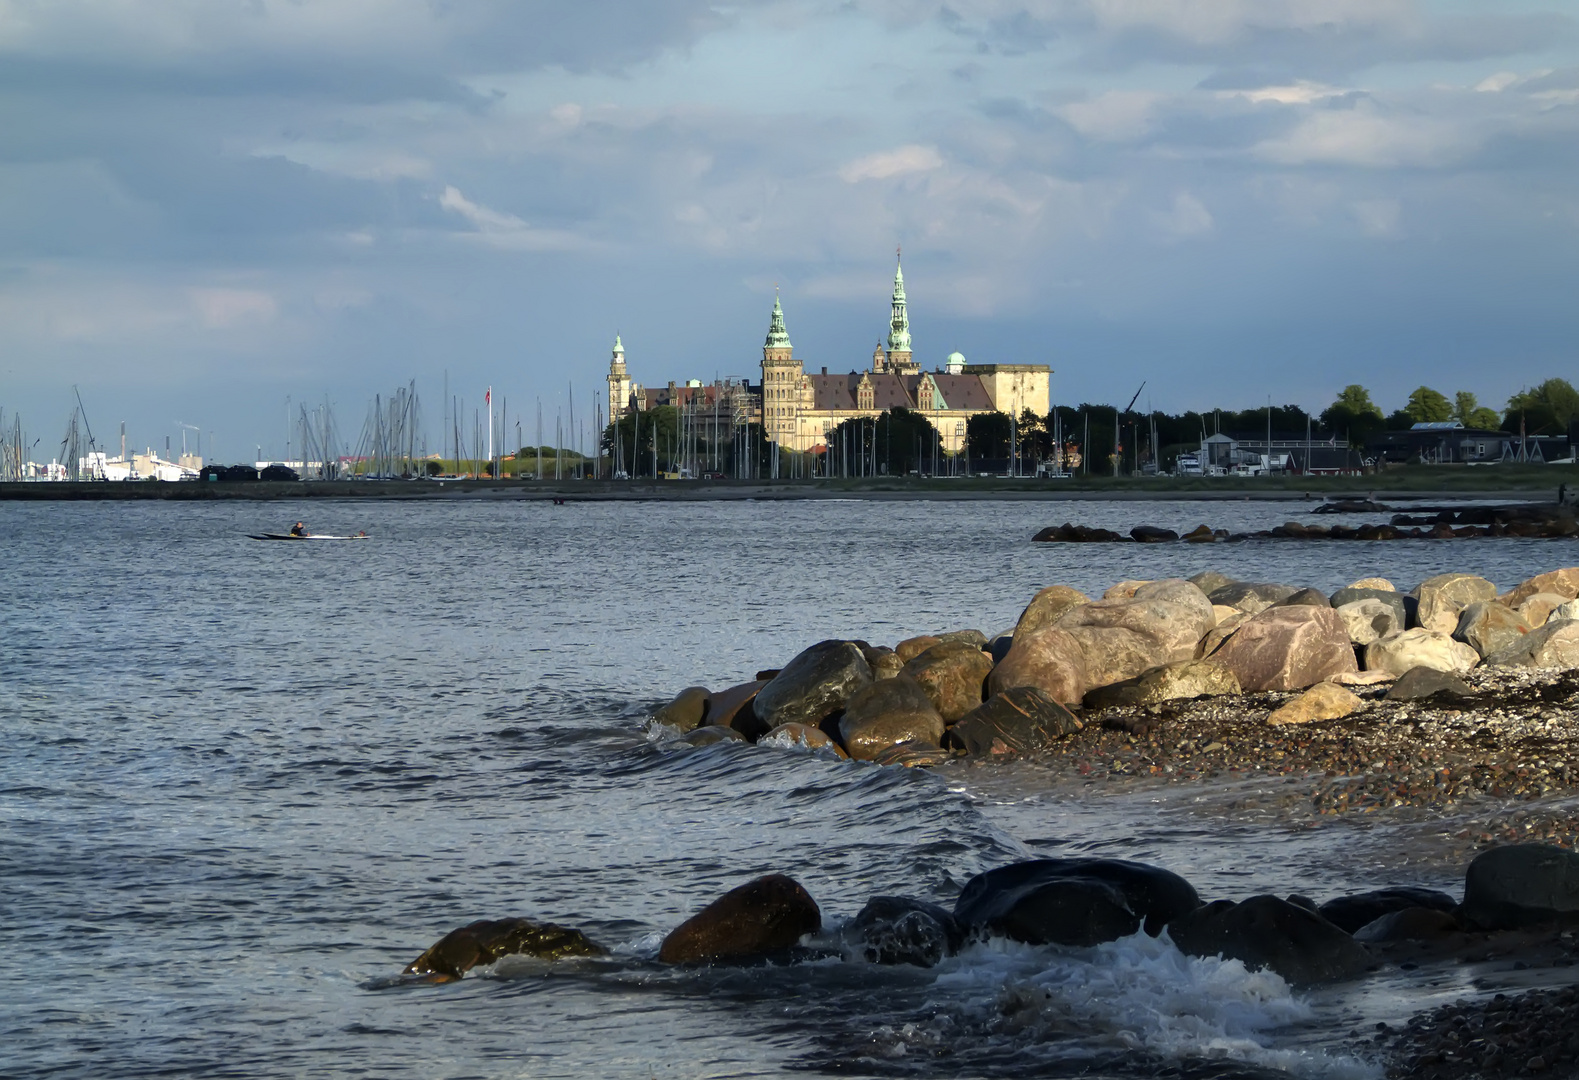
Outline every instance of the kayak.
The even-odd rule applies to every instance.
[[[257,540],[355,540],[369,539],[366,535],[350,535],[346,536],[322,534],[314,534],[298,535],[267,533],[263,534],[249,534],[249,538]]]

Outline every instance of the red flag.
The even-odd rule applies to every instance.
[[[491,405],[491,386],[485,393],[485,404]]]

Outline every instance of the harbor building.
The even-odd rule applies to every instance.
[[[995,411],[1017,416],[1027,409],[1042,417],[1050,410],[1050,366],[1041,363],[972,364],[956,351],[934,370],[926,372],[915,358],[901,264],[895,274],[886,342],[879,341],[866,368],[831,374],[826,366],[811,374],[794,354],[780,300],[776,295],[762,352],[759,384],[736,378],[706,385],[696,380],[654,391],[630,380],[621,341],[617,337],[607,379],[614,421],[631,409],[644,410],[659,405],[691,406],[701,412],[727,412],[738,421],[760,422],[766,438],[784,449],[807,453],[825,447],[831,430],[849,419],[873,418],[896,406],[911,410],[926,418],[938,432],[943,450],[956,454],[964,448],[967,422],[971,416]]]

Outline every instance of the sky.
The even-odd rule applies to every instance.
[[[125,422],[132,449],[202,435],[210,459],[279,458],[292,412],[329,401],[345,443],[356,443],[372,398],[416,380],[432,450],[443,436],[446,386],[469,420],[489,385],[531,444],[540,402],[549,434],[573,398],[584,425],[620,333],[634,380],[649,383],[757,374],[776,287],[796,353],[810,371],[861,369],[886,330],[895,252],[901,245],[917,359],[931,369],[956,349],[973,362],[1050,364],[1054,403],[1127,402],[1169,411],[1292,403],[1317,411],[1356,381],[1390,411],[1421,383],[1500,407],[1510,394],[1553,375],[1579,381],[1579,6],[1564,0],[883,0],[0,0],[0,423],[19,414],[41,461],[57,450],[78,393],[101,445]]]

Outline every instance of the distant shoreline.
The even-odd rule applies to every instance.
[[[160,501],[341,499],[482,501],[486,500],[591,502],[796,500],[1121,502],[1176,501],[1222,502],[1231,501],[1307,502],[1374,497],[1384,501],[1450,500],[1455,502],[1499,499],[1515,495],[1551,496],[1576,474],[1548,465],[1545,475],[1531,476],[1524,470],[1500,484],[1484,484],[1485,475],[1475,474],[1476,487],[1450,482],[1470,479],[1464,473],[1326,477],[1202,481],[1198,478],[1109,478],[1062,480],[997,478],[741,481],[348,480],[304,482],[29,482],[0,484],[0,501]]]

